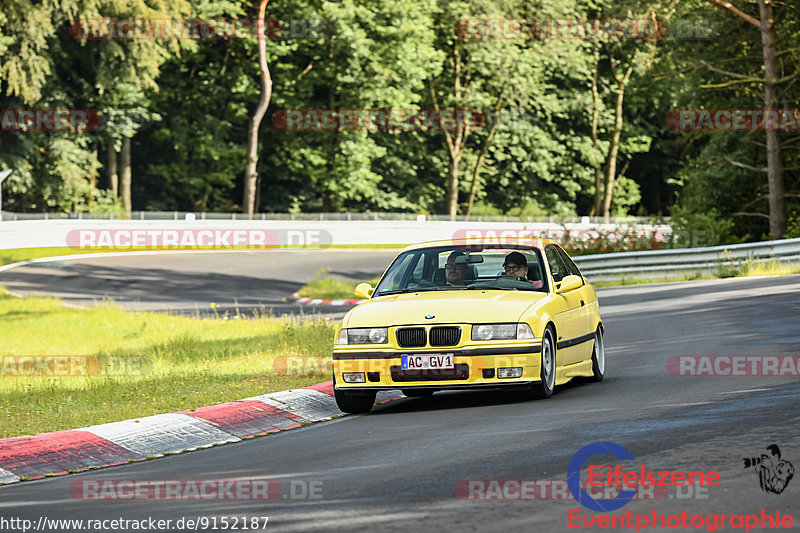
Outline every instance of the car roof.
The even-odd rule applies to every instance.
[[[427,241],[406,246],[402,251],[406,251],[426,248],[449,247],[465,248],[467,251],[471,248],[478,249],[494,248],[507,250],[512,249],[525,250],[542,249],[549,244],[558,244],[557,242],[546,238],[514,238],[491,235],[481,238],[466,238],[439,240]]]

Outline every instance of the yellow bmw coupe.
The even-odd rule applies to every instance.
[[[556,386],[580,376],[601,382],[605,369],[603,330],[596,293],[564,250],[554,241],[525,239],[490,243],[478,239],[427,242],[407,247],[393,261],[375,288],[364,282],[356,288],[356,296],[369,299],[346,314],[336,334],[333,355],[334,391],[338,407],[346,413],[370,412],[378,391],[399,389],[407,396],[428,396],[439,390],[490,389],[506,388],[525,391],[531,398],[549,398]]]

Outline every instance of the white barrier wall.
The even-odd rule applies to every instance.
[[[197,245],[227,247],[234,245],[263,244],[283,246],[290,245],[312,245],[327,246],[388,244],[401,246],[431,240],[447,240],[460,237],[477,236],[487,240],[515,237],[550,237],[557,240],[566,228],[572,233],[589,232],[612,234],[618,231],[634,231],[643,235],[656,235],[659,240],[668,239],[671,232],[669,225],[643,225],[619,226],[612,224],[579,223],[562,225],[551,223],[524,223],[425,221],[304,221],[159,220],[39,220],[35,221],[0,221],[0,249],[43,247],[72,247],[78,249],[94,246],[121,248],[136,246],[158,246],[166,237],[179,239],[173,244],[192,245],[192,239]]]

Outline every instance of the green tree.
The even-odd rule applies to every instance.
[[[275,111],[283,109],[405,110],[418,109],[426,77],[439,68],[440,57],[433,47],[432,8],[429,2],[422,0],[407,1],[401,0],[356,2],[348,0],[341,2],[316,2],[292,12],[290,5],[275,15],[278,19],[306,19],[325,29],[308,39],[278,40],[267,43],[271,56],[275,58],[273,104]],[[272,129],[265,144],[271,148],[267,156],[269,169],[276,174],[274,182],[278,186],[287,180],[298,180],[302,186],[289,202],[313,210],[337,211],[343,209],[373,206],[382,209],[405,207],[407,203],[394,203],[404,195],[396,193],[388,196],[379,193],[383,177],[375,171],[375,162],[387,155],[386,146],[394,143],[393,137],[410,134],[373,131],[295,132]]]
[[[713,213],[716,217],[713,226],[725,227],[729,239],[759,239],[766,236],[776,237],[776,215],[781,210],[775,206],[776,195],[785,199],[788,213],[796,212],[799,181],[796,172],[799,166],[796,136],[782,135],[777,145],[782,151],[785,192],[777,195],[774,178],[769,177],[771,164],[773,171],[777,168],[774,158],[775,135],[762,131],[685,132],[678,136],[677,151],[685,168],[675,176],[675,183],[681,187],[675,213],[685,226],[692,220],[706,220],[703,214]],[[765,103],[764,40],[748,17],[757,18],[756,5],[741,6],[747,17],[738,17],[708,0],[698,0],[683,5],[676,17],[689,16],[706,21],[704,26],[712,31],[699,47],[696,41],[676,42],[660,66],[658,78],[684,89],[675,93],[673,109],[764,109]],[[795,82],[800,51],[795,37],[800,33],[800,14],[797,6],[790,4],[775,5],[774,40],[777,69],[770,107],[791,109],[800,96],[800,90]],[[720,232],[705,228],[698,221],[695,231],[716,234]]]

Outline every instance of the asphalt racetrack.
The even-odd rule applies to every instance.
[[[0,273],[0,283],[17,294],[42,294],[59,296],[66,304],[85,305],[108,298],[131,310],[168,310],[185,313],[230,311],[234,314],[237,309],[245,315],[254,311],[271,311],[276,314],[320,313],[337,313],[341,315],[352,306],[301,306],[284,300],[316,277],[320,269],[329,267],[332,276],[360,281],[368,281],[380,276],[397,253],[396,250],[284,250],[253,251],[141,253],[122,254],[112,257],[92,257],[88,255],[72,259],[23,265]],[[210,303],[216,304],[215,311],[211,309]]]
[[[667,372],[667,359],[680,355],[800,356],[800,276],[718,280],[598,290],[606,332],[606,379],[601,383],[567,384],[547,400],[525,401],[509,393],[489,392],[438,393],[430,398],[403,399],[377,406],[369,415],[355,415],[224,446],[98,470],[0,487],[0,517],[89,520],[132,519],[172,520],[171,532],[179,520],[205,518],[208,532],[215,517],[218,531],[223,517],[269,517],[266,531],[304,532],[309,531],[601,531],[597,523],[586,525],[596,517],[633,514],[632,526],[614,531],[636,531],[636,516],[681,516],[682,510],[709,525],[716,515],[729,515],[720,531],[745,531],[742,522],[729,516],[748,514],[800,518],[800,472],[779,495],[762,490],[755,467],[744,467],[743,458],[760,458],[768,446],[778,444],[784,460],[800,468],[800,379],[796,376],[676,376]],[[570,461],[581,448],[597,441],[609,441],[625,447],[634,459],[621,462],[607,456],[594,456],[596,463],[637,471],[719,472],[719,485],[700,487],[666,487],[609,513],[596,513],[576,502],[563,488]],[[237,281],[236,290],[260,279],[266,288],[276,279],[291,293],[303,279],[279,279],[267,268],[255,272],[240,258],[223,272],[221,256],[194,256],[194,272],[171,256],[103,266],[117,273],[121,294],[138,295],[131,301],[165,303],[174,292],[145,293],[144,286],[178,287],[186,281],[220,299],[227,279]],[[69,488],[88,481],[205,480],[274,480],[282,485],[273,501],[181,501],[84,500]],[[335,270],[372,274],[383,269],[377,256],[347,252],[348,261],[330,265]],[[289,253],[281,264],[300,265],[313,276],[316,256]],[[518,483],[527,481],[540,487],[521,496]],[[0,282],[14,286],[6,280],[14,270],[0,274]],[[687,528],[691,531],[714,531],[705,525]],[[683,529],[659,525],[652,532]],[[75,285],[57,284],[69,293]],[[255,298],[256,289],[240,293]],[[49,531],[76,531],[74,526]],[[129,276],[134,289],[124,289]]]

